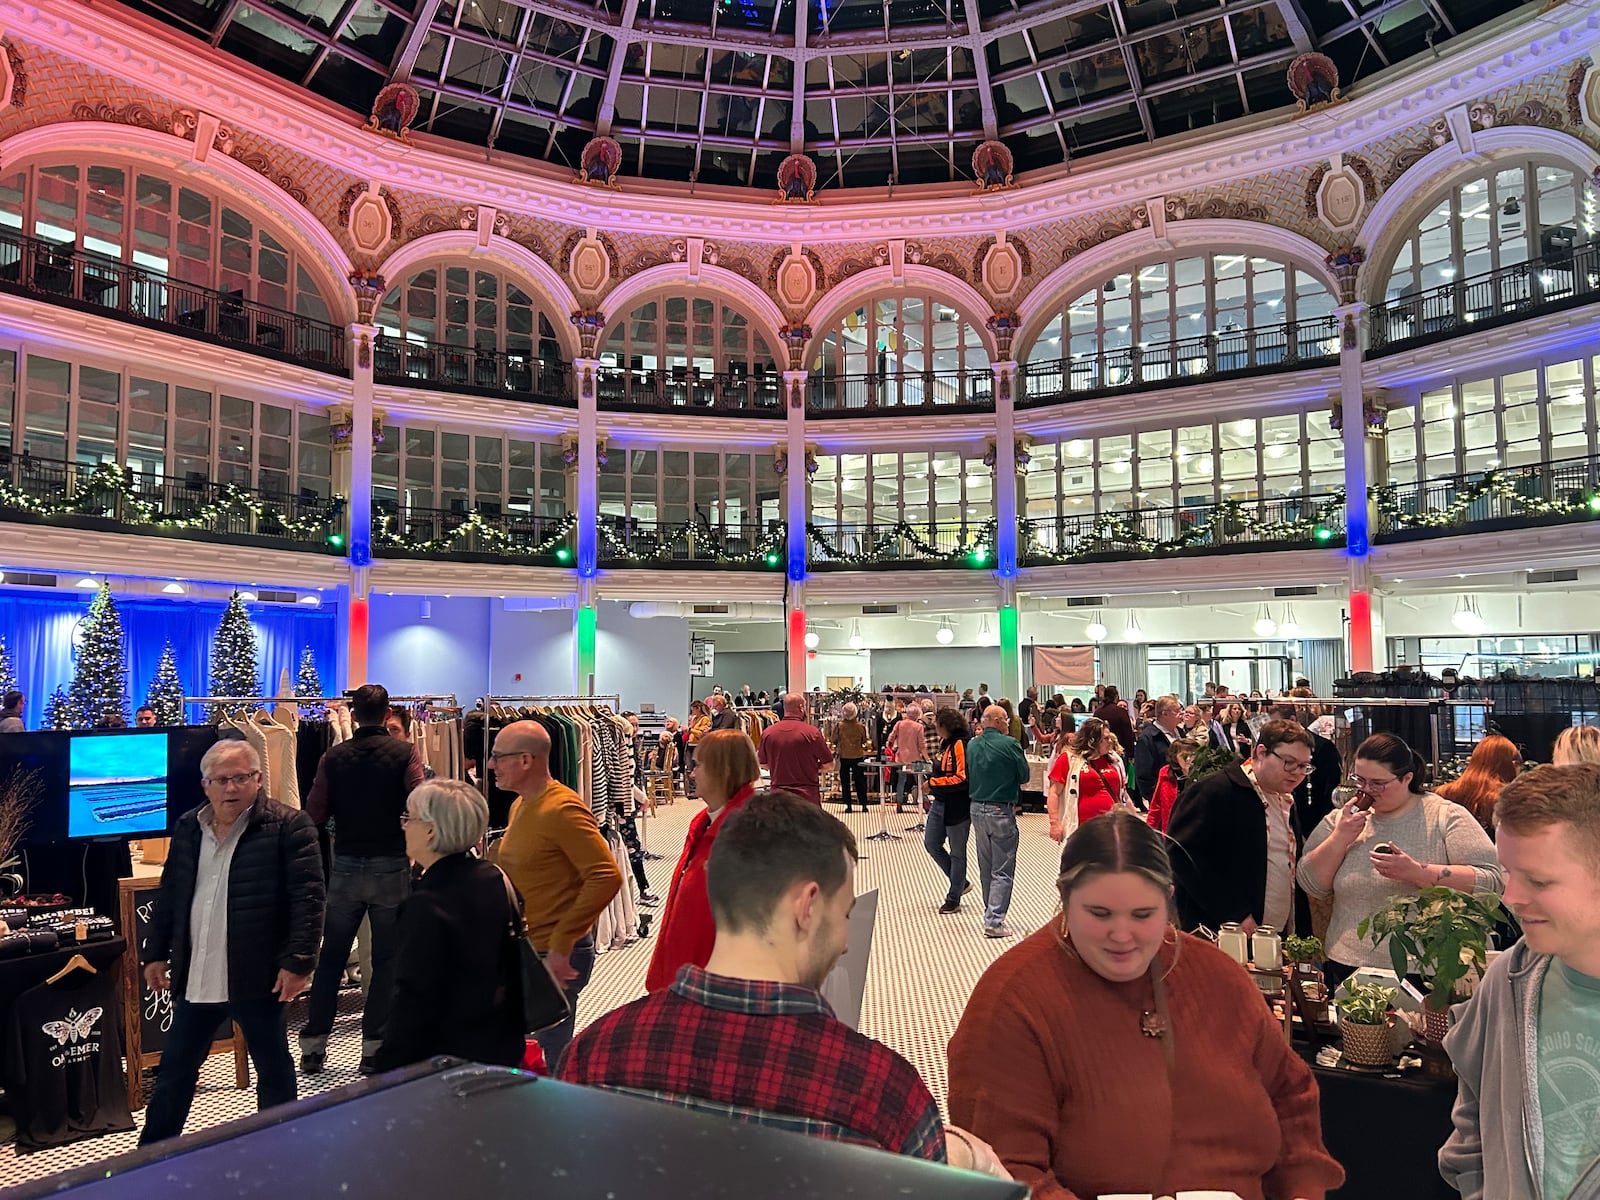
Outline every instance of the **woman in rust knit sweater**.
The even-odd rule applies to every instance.
[[[1034,1200],[1093,1200],[1108,1194],[1172,1195],[1187,1190],[1231,1191],[1245,1200],[1322,1200],[1344,1177],[1322,1143],[1318,1091],[1311,1072],[1286,1043],[1253,981],[1212,944],[1177,931],[1171,924],[1172,873],[1162,838],[1134,813],[1117,810],[1083,824],[1064,844],[1060,882],[1063,916],[1001,957],[981,978],[948,1049],[950,1120],[988,1142],[1017,1180],[1032,1185]]]

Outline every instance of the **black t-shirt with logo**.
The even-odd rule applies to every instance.
[[[41,984],[22,994],[13,1005],[7,1040],[6,1078],[18,1127],[16,1147],[21,1152],[55,1146],[106,1133],[133,1130],[122,1069],[122,1048],[116,979],[111,971],[92,973],[80,969],[55,984]]]

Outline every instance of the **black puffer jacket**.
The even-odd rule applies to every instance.
[[[248,822],[233,853],[228,882],[227,940],[228,992],[232,1000],[266,999],[271,995],[280,968],[297,975],[310,975],[315,965],[323,928],[325,888],[316,827],[308,815],[262,796],[242,819]],[[141,963],[168,961],[174,996],[184,996],[191,957],[191,917],[202,836],[198,808],[181,817],[174,833],[146,940],[139,953]]]

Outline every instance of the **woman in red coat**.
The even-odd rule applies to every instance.
[[[1147,818],[1150,826],[1160,832],[1165,833],[1177,798],[1184,784],[1199,743],[1189,739],[1179,739],[1170,743],[1168,764],[1160,770],[1151,800]]]
[[[703,967],[709,961],[716,937],[706,882],[706,866],[723,817],[740,806],[753,794],[760,772],[752,739],[739,729],[708,732],[697,744],[693,775],[697,797],[706,803],[707,809],[692,819],[681,858],[675,871],[646,978],[647,991],[654,992],[672,984],[682,966],[689,964]]]

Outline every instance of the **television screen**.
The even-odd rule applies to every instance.
[[[165,832],[168,824],[168,736],[164,733],[126,734],[75,734],[69,742],[68,773],[67,835],[69,839],[130,836]]]

